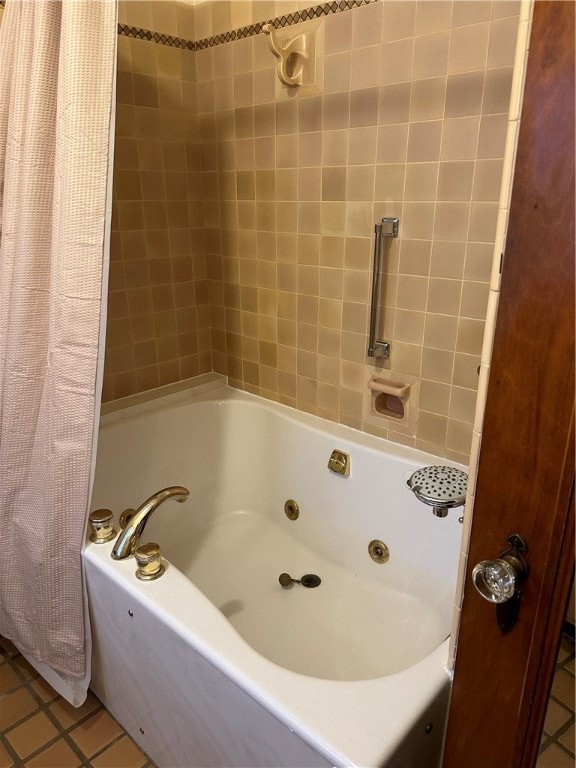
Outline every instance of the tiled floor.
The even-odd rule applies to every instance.
[[[558,656],[557,665],[544,727],[539,756],[535,768],[574,768],[575,762],[575,652],[574,641],[563,636]]]
[[[91,692],[81,708],[75,709],[57,695],[18,652],[10,642],[0,637],[0,768],[155,768],[154,764],[136,745]],[[556,671],[536,768],[575,768],[575,663],[574,642],[563,638],[559,653]]]
[[[9,641],[0,637],[0,768],[155,768],[154,764],[136,745],[91,692],[85,703],[77,710],[63,699],[40,677]]]

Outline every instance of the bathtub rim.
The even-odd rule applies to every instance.
[[[106,545],[88,544],[83,554],[84,559],[107,575],[212,664],[332,763],[343,766],[382,766],[403,741],[430,704],[450,682],[451,674],[447,668],[449,637],[426,657],[409,669],[381,678],[353,681],[341,681],[309,677],[286,669],[269,660],[253,649],[201,591],[170,563],[165,578],[145,585],[134,578],[134,561],[114,562],[109,556],[113,543]],[[443,458],[369,434],[228,386],[226,378],[216,374],[209,374],[188,382],[184,382],[126,398],[103,407],[100,429],[137,418],[147,412],[176,407],[189,402],[213,401],[219,403],[238,401],[278,413],[284,418],[338,440],[360,445],[365,449],[417,463],[456,464]],[[192,588],[202,610],[195,616],[183,615],[176,594]],[[358,706],[363,706],[361,738],[350,738],[350,723],[358,720]],[[323,711],[314,704],[323,697],[331,705]],[[417,701],[408,693],[416,686],[421,691]],[[217,642],[208,643],[205,636],[207,626],[212,638],[217,637]]]
[[[195,378],[142,393],[104,404],[101,410],[99,429],[105,428],[122,421],[132,419],[150,411],[173,407],[187,402],[206,401],[224,402],[233,401],[249,403],[278,414],[293,423],[303,425],[312,430],[328,435],[336,440],[341,439],[370,450],[389,455],[411,462],[455,467],[468,473],[468,466],[453,460],[430,453],[418,448],[404,445],[324,418],[260,396],[229,386],[226,377],[219,374],[206,374]]]
[[[112,582],[181,638],[206,660],[336,766],[382,766],[397,750],[429,706],[452,680],[447,666],[449,642],[448,637],[425,658],[410,668],[381,678],[347,681],[313,678],[281,667],[260,654],[249,645],[203,593],[187,577],[168,561],[165,575],[159,581],[144,583],[135,579],[135,560],[113,561],[110,556],[113,543],[98,545],[89,543],[83,553],[83,559],[108,577]],[[193,591],[192,612],[182,611],[182,594]],[[362,734],[358,736],[351,724],[358,722],[360,704],[362,707]],[[415,690],[421,691],[418,699],[410,693]]]

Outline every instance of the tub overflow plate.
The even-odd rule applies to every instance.
[[[335,449],[332,452],[327,465],[330,470],[335,473],[347,478],[350,474],[350,456],[343,451]]]

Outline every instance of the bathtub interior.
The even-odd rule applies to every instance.
[[[254,649],[278,665],[305,675],[336,680],[361,680],[393,674],[414,665],[442,643],[450,630],[461,529],[458,509],[442,519],[434,517],[430,508],[417,501],[404,482],[414,469],[439,459],[303,415],[224,388],[196,399],[185,407],[168,399],[159,407],[108,424],[101,429],[93,506],[111,506],[116,513],[137,505],[161,487],[179,483],[191,488],[187,503],[166,502],[151,518],[143,538],[160,543],[169,566],[185,573]],[[317,573],[323,581],[318,589],[282,589],[277,580],[282,571],[299,577],[304,573]],[[327,470],[328,458],[335,447],[351,454],[351,473],[347,479]],[[391,552],[389,562],[379,565],[369,558],[368,543],[375,538],[385,542]],[[293,498],[299,503],[300,517],[291,522],[284,513],[284,501]]]

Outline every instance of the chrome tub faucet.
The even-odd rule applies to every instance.
[[[165,501],[172,498],[179,502],[183,502],[189,497],[189,490],[181,486],[170,486],[155,493],[151,496],[136,510],[126,510],[122,515],[120,520],[122,529],[114,545],[111,557],[116,560],[125,559],[133,555],[140,542],[141,537],[148,520],[156,508]]]

